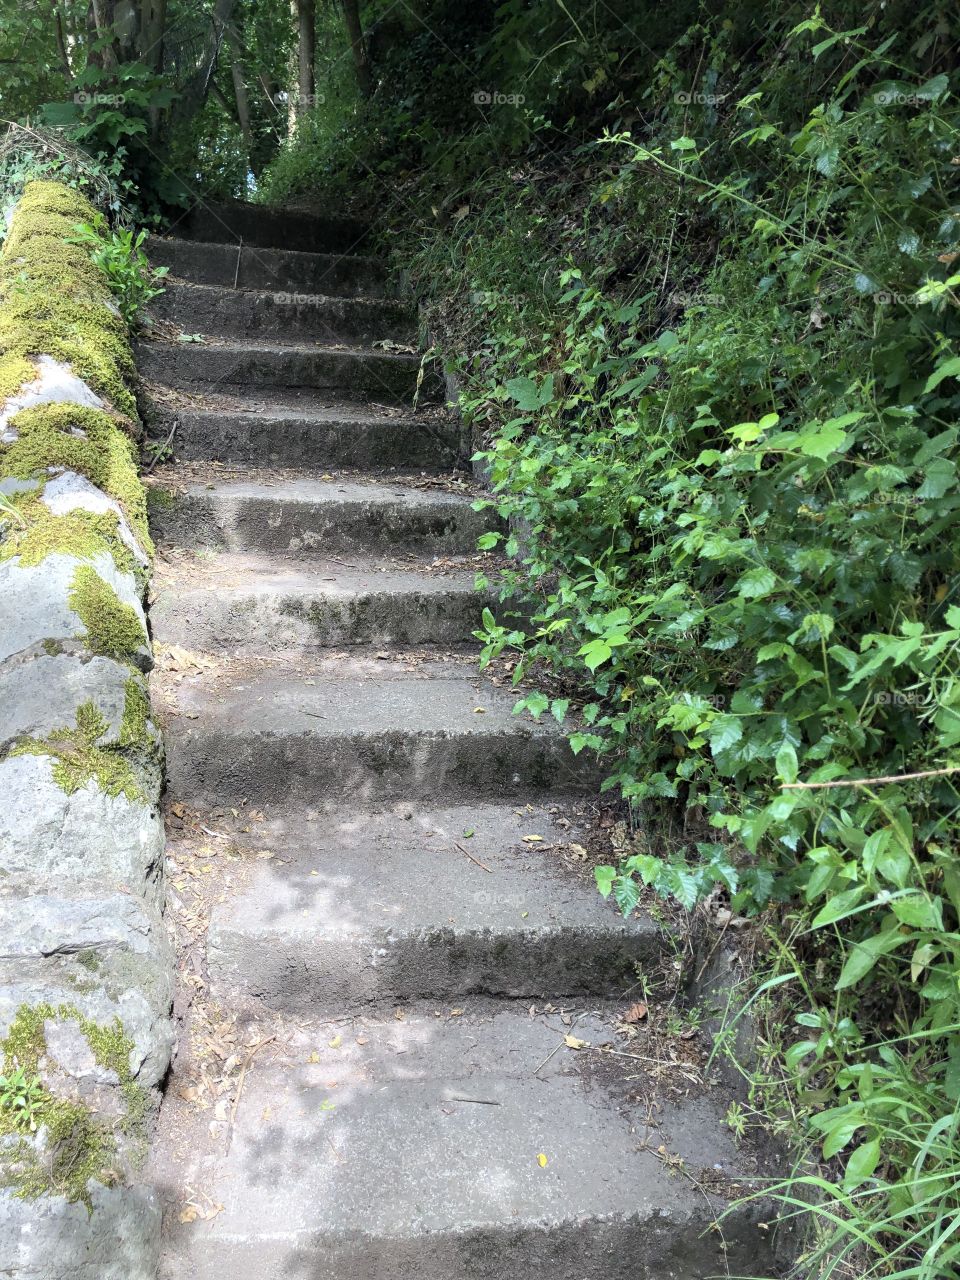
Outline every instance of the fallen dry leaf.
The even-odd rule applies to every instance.
[[[646,1018],[648,1012],[648,1008],[646,1004],[642,1002],[637,1002],[629,1007],[623,1015],[623,1021],[627,1023],[636,1023]]]
[[[589,1045],[587,1044],[589,1043],[570,1034],[565,1036],[564,1041],[567,1046],[568,1047],[575,1050],[581,1050]]]

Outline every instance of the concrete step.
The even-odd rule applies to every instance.
[[[330,295],[384,296],[392,291],[384,264],[378,259],[364,256],[246,247],[233,243],[201,243],[181,239],[151,236],[146,246],[149,259],[155,267],[167,266],[173,276],[196,283],[223,287]]]
[[[366,349],[283,344],[234,340],[219,342],[191,343],[150,340],[138,344],[138,367],[143,377],[164,385],[183,388],[214,383],[224,388],[310,388],[335,397],[412,406],[421,370],[418,356]],[[423,404],[442,399],[443,384],[436,374],[424,374],[419,398]]]
[[[153,636],[160,641],[214,652],[234,650],[263,654],[285,648],[310,649],[326,646],[366,645],[381,648],[429,645],[453,646],[469,642],[479,624],[482,606],[494,603],[491,592],[482,596],[474,589],[474,574],[467,567],[361,560],[347,565],[340,559],[301,559],[225,553],[165,562],[161,557],[154,577],[151,619]]]
[[[517,809],[496,804],[433,809],[411,802],[382,814],[358,814],[355,808],[321,817],[297,807],[270,812],[237,840],[245,854],[240,888],[214,909],[208,934],[207,966],[214,992],[230,1004],[233,991],[264,1000],[271,1009],[306,1014],[414,999],[458,1000],[477,994],[515,998],[618,997],[636,985],[640,971],[662,986],[662,970],[671,971],[675,950],[647,916],[625,922],[616,906],[599,898],[580,840],[586,839],[562,806],[530,805]],[[178,841],[167,852],[177,863]]]
[[[599,782],[596,768],[585,752],[575,758],[557,723],[512,715],[517,695],[477,672],[474,655],[441,659],[417,652],[380,659],[364,652],[313,658],[300,654],[282,658],[213,661],[201,675],[162,671],[152,681],[156,710],[166,729],[168,783],[175,795],[190,804],[235,804],[250,797],[259,805],[286,801],[311,805],[348,801],[355,806],[383,806],[397,800],[441,800],[445,803],[587,792]]]
[[[183,333],[282,342],[320,342],[370,344],[385,340],[408,344],[416,338],[416,323],[410,307],[396,300],[341,297],[285,291],[253,291],[171,281],[163,294],[151,304],[150,313],[154,319],[174,322]]]
[[[262,465],[328,468],[342,466],[371,470],[397,468],[440,472],[452,469],[462,458],[461,425],[447,410],[436,408],[415,414],[397,409],[335,402],[306,391],[286,395],[272,390],[269,400],[258,399],[255,394],[229,395],[218,388],[203,396],[165,394],[163,399],[146,397],[145,416],[151,435],[164,442],[175,427],[171,443],[177,457],[189,461],[205,460]]]
[[[205,202],[196,205],[171,228],[171,233],[196,242],[239,243],[255,247],[342,254],[356,253],[367,239],[367,225],[350,217],[321,215],[316,213],[237,201]]]
[[[468,498],[458,494],[366,480],[320,479],[261,471],[255,480],[222,480],[215,472],[172,491],[154,484],[147,490],[152,532],[158,542],[181,547],[241,552],[278,552],[304,555],[362,551],[389,553],[396,550],[435,555],[473,552],[480,534],[492,527],[490,513],[474,511]]]
[[[670,1088],[638,1062],[622,1062],[599,1048],[620,1049],[607,1011],[578,1017],[572,1031],[589,1047],[574,1051],[563,1043],[571,1024],[556,1013],[530,1016],[526,1009],[494,1009],[481,1002],[455,1010],[419,1008],[382,1020],[350,1016],[305,1028],[280,1023],[250,1058],[231,1124],[229,1107],[220,1120],[178,1094],[176,1078],[168,1094],[150,1174],[169,1196],[163,1280],[285,1280],[290,1277],[348,1277],[352,1280],[505,1280],[700,1280],[711,1275],[778,1275],[762,1201],[734,1210],[717,1225],[732,1185],[747,1186],[766,1169],[759,1161],[738,1152],[723,1122],[723,1102]],[[180,1211],[190,1199],[214,1212],[185,1226]],[[673,1085],[685,1078],[674,1068]]]

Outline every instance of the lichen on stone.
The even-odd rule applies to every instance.
[[[28,1200],[52,1193],[93,1208],[88,1184],[92,1179],[109,1187],[123,1181],[125,1161],[120,1150],[121,1136],[136,1159],[144,1151],[149,1104],[146,1092],[134,1079],[129,1065],[133,1043],[117,1017],[106,1027],[83,1015],[74,1005],[42,1003],[19,1006],[5,1039],[0,1044],[4,1073],[21,1067],[29,1078],[37,1078],[46,1060],[45,1024],[49,1021],[74,1021],[88,1044],[97,1064],[115,1074],[124,1112],[120,1120],[111,1122],[77,1099],[60,1097],[44,1083],[29,1119],[10,1108],[0,1107],[0,1138],[7,1139],[0,1160],[0,1184],[10,1187],[18,1197]],[[39,1143],[31,1136],[31,1122],[43,1140]]]
[[[9,753],[14,756],[24,755],[45,756],[52,759],[52,777],[57,784],[68,796],[92,782],[104,793],[113,797],[122,795],[132,802],[145,800],[135,769],[122,750],[128,743],[103,744],[99,741],[107,734],[109,727],[104,717],[91,700],[77,708],[75,725],[54,730],[43,738],[24,738],[16,742]]]

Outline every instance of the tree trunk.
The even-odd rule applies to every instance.
[[[252,158],[253,140],[250,120],[249,97],[243,75],[243,70],[240,58],[241,49],[236,30],[231,25],[227,31],[226,36],[231,52],[231,73],[236,104],[236,112],[249,162]]]
[[[201,109],[210,90],[210,84],[223,39],[225,30],[231,18],[237,0],[216,0],[201,64],[183,87],[174,104],[171,115],[171,125],[192,120]]]
[[[109,0],[90,0],[87,23],[92,38],[97,41],[103,41],[103,47],[96,52],[90,51],[89,60],[92,64],[105,68],[115,67],[118,61],[112,38],[111,22],[112,4]]]
[[[315,0],[296,0],[298,19],[298,73],[299,105],[301,110],[313,105],[315,92]]]
[[[372,80],[366,46],[360,21],[358,0],[342,0],[346,27],[351,45],[359,90],[364,97],[369,96],[372,90]]]
[[[72,70],[67,50],[62,10],[55,4],[54,11],[55,34],[58,52],[61,64],[68,79],[72,79]]]
[[[163,38],[165,33],[167,0],[142,0],[138,47],[140,60],[156,73],[162,69],[163,53]]]

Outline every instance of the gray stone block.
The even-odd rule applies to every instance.
[[[155,894],[164,844],[163,828],[157,809],[147,803],[109,796],[91,782],[68,796],[52,777],[52,759],[39,756],[13,756],[0,761],[0,877],[52,877],[71,884],[105,881],[135,893]]]
[[[13,1191],[0,1191],[0,1275],[15,1280],[156,1280],[160,1245],[161,1210],[157,1194],[149,1187],[108,1188],[92,1182],[90,1186],[92,1212],[82,1203],[71,1204],[62,1198],[18,1199]]]

